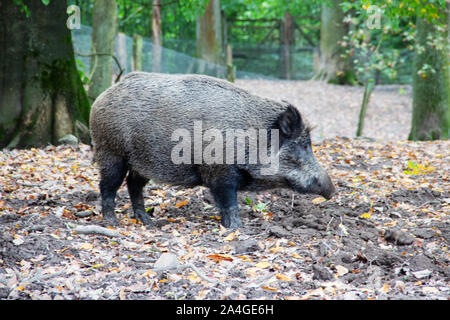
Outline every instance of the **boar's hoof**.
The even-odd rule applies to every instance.
[[[151,227],[155,226],[155,225],[149,216],[145,211],[140,211],[136,212],[136,214],[137,218],[145,225]]]
[[[224,227],[232,229],[236,229],[242,226],[242,222],[241,222],[238,209],[231,209],[229,210],[223,210],[221,213],[221,223]]]
[[[102,221],[103,221],[105,225],[112,226],[116,226],[120,225],[119,221],[116,216],[112,215],[103,215]]]

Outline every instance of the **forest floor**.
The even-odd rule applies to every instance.
[[[313,149],[318,159],[328,170],[337,188],[337,195],[329,201],[314,195],[300,195],[288,190],[275,190],[258,193],[239,193],[239,200],[243,227],[238,230],[228,230],[222,227],[208,190],[202,187],[188,189],[163,185],[147,185],[145,192],[146,206],[153,215],[156,227],[145,227],[134,219],[125,185],[119,190],[116,209],[121,225],[114,228],[105,227],[100,214],[97,167],[92,162],[91,146],[49,146],[42,149],[0,151],[0,299],[446,299],[450,297],[449,243],[450,239],[449,211],[450,207],[450,141],[425,142],[389,141],[389,130],[378,130],[386,135],[385,140],[355,139],[332,136],[323,126],[326,138],[318,136]],[[337,124],[346,98],[337,96],[328,103],[336,102],[337,112],[322,112],[324,121],[352,137],[353,128],[344,129],[351,121]],[[395,90],[388,105],[389,111],[384,119],[403,119],[407,115],[400,115],[403,96]],[[293,95],[292,89],[306,90],[303,85],[313,87],[313,82],[286,83],[279,93],[281,98],[284,90]],[[378,116],[372,119],[368,113],[371,131],[381,127]],[[404,136],[395,138],[404,140],[408,129],[402,128]],[[333,87],[329,91],[334,93],[339,90]]]

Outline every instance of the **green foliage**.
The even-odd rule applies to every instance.
[[[86,73],[86,68],[80,59],[75,59],[75,60],[77,67],[78,73],[83,84],[84,85],[91,83],[89,82],[91,81]]]
[[[382,73],[390,79],[395,79],[398,75],[398,69],[406,62],[400,51],[405,48],[411,51],[419,52],[426,49],[415,43],[416,35],[415,18],[425,18],[434,24],[436,29],[443,32],[438,32],[435,37],[431,37],[427,40],[430,46],[442,49],[446,42],[445,22],[442,18],[445,7],[445,0],[430,0],[426,1],[414,0],[367,0],[365,1],[343,1],[342,6],[344,11],[348,12],[347,21],[351,27],[349,33],[342,44],[346,49],[346,56],[353,56],[356,52],[360,58],[354,59],[355,69],[363,82],[374,76],[374,72]],[[373,6],[381,9],[380,22],[380,28],[368,28],[368,23],[373,17]],[[422,77],[426,77],[435,72],[432,66],[424,64],[419,73]]]
[[[208,4],[209,0],[179,0],[179,9],[186,20],[188,22],[195,22],[197,17],[203,13],[207,4]]]
[[[16,5],[20,6],[20,8],[21,12],[25,13],[26,17],[28,18],[30,15],[30,11],[27,6],[23,2],[23,0],[13,0],[13,1]],[[41,1],[44,5],[48,5],[50,2],[50,0],[41,0]]]
[[[228,17],[235,18],[262,19],[260,18],[271,19],[283,18],[286,12],[290,13],[294,16],[310,16],[320,14],[320,0],[299,1],[285,0],[231,0],[229,1],[222,1],[222,8]]]
[[[28,8],[23,2],[23,0],[13,0],[13,1],[16,5],[20,6],[20,11],[25,14],[27,18],[30,16],[30,12]]]
[[[441,11],[446,8],[446,0],[376,0],[364,0],[362,1],[346,1],[342,3],[342,5],[345,11],[355,10],[357,15],[367,18],[367,9],[371,6],[375,5],[383,10],[383,19],[387,19],[392,28],[401,28],[401,18],[410,18],[414,16],[417,16],[421,18],[426,18],[431,22],[441,23],[440,21]]]

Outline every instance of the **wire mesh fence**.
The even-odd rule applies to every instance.
[[[275,43],[258,44],[233,43],[233,63],[236,67],[236,79],[284,79],[282,60],[284,46]],[[161,64],[158,72],[173,74],[177,73],[190,74],[203,74],[222,78],[226,78],[226,66],[215,64],[195,57],[195,40],[171,39],[165,39],[161,51]],[[314,47],[291,47],[292,60],[290,64],[290,79],[297,80],[310,80],[314,74]],[[85,74],[89,74],[90,68],[90,57],[82,56],[91,53],[91,42],[92,28],[88,26],[81,26],[81,28],[72,30],[73,43],[78,62],[78,66]],[[120,66],[114,64],[114,72],[117,76],[120,72],[120,68],[123,69],[123,75],[133,71],[133,38],[123,33],[118,33],[115,40],[115,56]],[[398,83],[407,84],[411,83],[412,61],[414,55],[406,50],[400,54],[405,57],[405,63],[399,66],[397,79],[390,79],[382,75],[377,78],[377,84],[387,84]],[[152,72],[152,59],[153,45],[150,38],[143,38],[142,61],[142,71]]]

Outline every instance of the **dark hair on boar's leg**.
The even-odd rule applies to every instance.
[[[315,193],[330,199],[336,190],[328,174],[317,161],[312,151],[309,127],[298,110],[287,102],[279,102],[254,95],[223,80],[201,75],[173,75],[138,72],[133,72],[124,77],[122,81],[114,85],[99,96],[91,107],[90,126],[95,158],[100,170],[100,185],[103,219],[111,223],[118,223],[114,210],[116,193],[126,176],[132,206],[136,217],[146,225],[152,225],[152,221],[145,211],[142,191],[149,179],[159,183],[189,187],[201,185],[209,188],[220,211],[222,225],[228,228],[237,228],[241,226],[237,197],[238,190],[265,190],[275,188],[288,188],[300,193]]]

